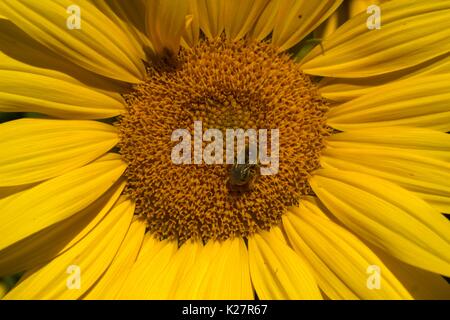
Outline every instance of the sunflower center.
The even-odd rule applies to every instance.
[[[147,80],[125,96],[127,110],[116,123],[120,133],[119,150],[128,165],[126,176],[128,181],[125,191],[136,203],[136,213],[146,218],[149,231],[162,239],[177,239],[182,242],[192,238],[204,240],[222,240],[237,236],[246,237],[259,230],[278,224],[285,209],[290,206],[297,205],[302,195],[311,195],[312,191],[307,180],[310,173],[319,167],[319,158],[324,139],[329,133],[325,116],[328,106],[320,96],[314,84],[286,54],[280,54],[270,45],[265,43],[219,39],[214,41],[203,41],[191,49],[182,49],[172,64],[161,63],[148,67]],[[215,164],[175,164],[171,157],[176,142],[172,141],[172,133],[178,129],[186,129],[194,136],[194,123],[201,121],[203,133],[209,129],[218,129],[226,136],[226,129],[279,130],[278,152],[279,166],[277,174],[260,175],[258,164]]]

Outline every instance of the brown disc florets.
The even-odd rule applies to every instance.
[[[261,229],[267,229],[278,223],[287,207],[298,204],[300,196],[313,194],[307,180],[310,173],[319,167],[319,156],[329,131],[326,124],[327,103],[322,99],[311,80],[287,54],[280,54],[267,43],[220,40],[204,41],[191,49],[182,49],[178,55],[176,64],[168,65],[163,63],[148,67],[148,76],[145,82],[135,87],[133,92],[124,96],[127,103],[126,113],[122,115],[116,123],[120,134],[119,150],[128,165],[126,176],[128,181],[125,191],[136,203],[136,213],[146,217],[149,230],[161,239],[177,239],[181,242],[191,238],[223,240],[235,236],[245,237]],[[235,192],[229,188],[230,165],[184,164],[174,164],[171,159],[172,149],[176,143],[170,140],[175,129],[188,129],[192,134],[194,121],[202,121],[204,131],[211,127],[222,130],[240,128],[245,129],[279,129],[279,169],[278,174],[259,176],[247,192]]]

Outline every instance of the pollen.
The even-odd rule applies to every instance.
[[[326,123],[327,103],[320,95],[315,84],[287,54],[280,53],[270,44],[245,40],[231,41],[221,38],[216,40],[204,40],[192,49],[183,49],[170,62],[164,61],[147,66],[147,79],[124,96],[126,103],[126,111],[116,122],[120,137],[119,151],[129,166],[126,171],[127,185],[124,192],[136,203],[136,213],[146,219],[149,231],[159,238],[183,242],[189,239],[222,240],[238,236],[245,237],[278,224],[286,208],[298,204],[302,196],[314,194],[307,181],[310,174],[320,166],[319,160],[325,137],[331,133]],[[230,166],[224,163],[220,165],[196,164],[174,164],[170,158],[175,143],[170,139],[174,130],[186,128],[193,134],[195,121],[202,121],[204,131],[211,128],[222,130],[240,128],[245,129],[279,129],[279,169],[277,174],[259,176],[248,190],[237,192],[229,188]]]

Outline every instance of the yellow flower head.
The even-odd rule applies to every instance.
[[[10,291],[11,282],[0,288],[5,299],[424,299],[449,299],[450,289],[443,276],[450,276],[450,223],[443,213],[450,213],[450,88],[450,0],[399,0],[383,1],[301,0],[146,0],[124,1],[55,0],[50,1],[17,0],[0,2],[0,113],[21,113],[21,118],[0,123],[0,278],[24,273]]]

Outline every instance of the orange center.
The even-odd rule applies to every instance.
[[[176,239],[181,242],[191,238],[206,241],[210,239],[221,240],[236,236],[245,237],[261,229],[267,229],[279,223],[282,215],[288,206],[297,205],[301,196],[313,194],[307,180],[311,172],[319,167],[319,157],[324,145],[324,138],[331,133],[326,124],[327,103],[321,97],[312,81],[288,55],[278,53],[271,45],[264,43],[218,39],[214,41],[204,41],[191,49],[181,49],[174,64],[169,65],[162,63],[149,66],[147,80],[134,88],[133,92],[126,95],[127,110],[116,123],[120,133],[119,149],[128,165],[126,175],[128,182],[125,191],[136,203],[136,213],[147,218],[148,229],[162,239]],[[172,131],[185,128],[193,134],[193,121],[202,121],[204,131],[210,128],[222,130],[225,137],[225,129],[279,129],[279,169],[276,175],[261,176],[252,180],[252,186],[241,192],[230,189],[230,165],[208,165],[204,164],[177,165],[172,162],[171,153],[175,143],[171,139]]]

